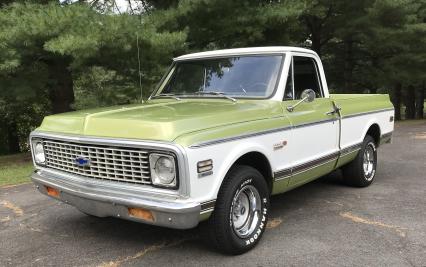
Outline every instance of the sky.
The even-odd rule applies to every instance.
[[[120,10],[120,11],[124,11],[122,12],[126,11],[127,7],[128,7],[128,3],[127,0],[116,0],[116,3]]]
[[[128,1],[126,0],[116,0],[116,3],[120,11],[121,12],[125,12],[127,10],[128,6]],[[60,2],[64,2],[64,0],[59,0]],[[136,7],[136,3],[134,6]],[[73,0],[76,1],[78,0]],[[134,2],[133,0],[131,1]]]

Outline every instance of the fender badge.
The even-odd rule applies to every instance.
[[[274,150],[278,150],[283,148],[283,147],[287,145],[287,141],[285,140],[279,143],[274,144],[273,147]]]

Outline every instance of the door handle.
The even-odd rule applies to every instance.
[[[330,116],[340,112],[341,110],[341,108],[336,106],[335,106],[333,110],[325,113],[327,114],[325,115],[329,115]]]

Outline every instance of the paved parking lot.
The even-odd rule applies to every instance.
[[[285,194],[273,197],[270,222],[261,242],[255,249],[241,256],[225,256],[213,251],[201,241],[199,229],[180,231],[144,225],[111,218],[101,219],[84,215],[75,209],[39,194],[31,184],[0,188],[0,266],[156,266],[227,265],[264,266],[268,265],[293,266],[426,266],[426,121],[400,123],[395,130],[393,144],[384,146],[379,151],[379,165],[375,183],[370,187],[362,189],[346,187],[340,183],[341,174],[336,172],[322,179]]]

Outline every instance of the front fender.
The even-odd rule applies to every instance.
[[[237,160],[244,155],[251,152],[257,152],[263,154],[270,162],[271,168],[270,153],[264,145],[254,140],[247,140],[243,142],[239,141],[213,145],[201,148],[187,148],[188,163],[190,178],[191,197],[201,202],[216,199],[222,183],[228,172]],[[197,162],[210,159],[213,161],[213,174],[205,177],[199,177],[197,171]]]

